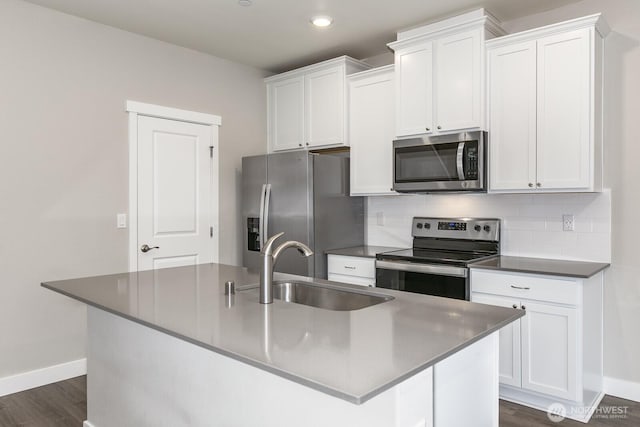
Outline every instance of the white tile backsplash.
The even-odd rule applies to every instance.
[[[493,217],[502,219],[501,253],[506,255],[568,259],[605,262],[611,262],[611,195],[609,189],[601,193],[571,194],[512,194],[508,195],[494,194],[469,194],[381,196],[368,198],[366,227],[367,243],[373,245],[411,247],[411,220],[415,216],[450,217]],[[573,214],[575,219],[575,231],[562,231],[562,214]],[[385,222],[383,226],[377,225],[376,217],[379,212],[384,213]]]

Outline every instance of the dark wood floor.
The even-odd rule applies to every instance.
[[[81,427],[86,417],[86,376],[79,377],[3,397],[0,397],[0,427]]]
[[[0,398],[0,427],[81,427],[83,422],[86,418],[86,376],[76,378],[18,393]],[[546,413],[504,401],[500,401],[500,427],[526,427],[549,426],[574,427],[640,427],[640,403],[630,401],[609,396],[606,396],[591,421],[587,424],[569,420],[558,422],[553,422],[548,418]],[[611,407],[615,407],[618,412],[625,410],[624,416],[619,418],[607,417],[606,412]]]

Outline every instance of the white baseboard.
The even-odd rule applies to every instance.
[[[638,402],[640,402],[640,383],[620,379],[611,377],[604,377],[603,384],[605,393],[613,396]]]
[[[83,427],[95,427],[94,425],[87,420],[86,419],[83,423]]]
[[[77,360],[44,368],[31,371],[7,377],[0,378],[0,396],[4,396],[37,387],[79,376],[86,374],[86,358]]]

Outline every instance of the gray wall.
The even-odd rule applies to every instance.
[[[612,265],[605,275],[605,303],[604,338],[605,376],[640,383],[640,341],[638,333],[640,322],[640,271],[637,246],[640,241],[640,228],[636,222],[640,212],[640,199],[638,187],[640,180],[640,169],[637,162],[640,157],[640,145],[637,140],[637,124],[640,112],[640,3],[636,0],[584,0],[565,7],[505,23],[507,31],[514,32],[591,14],[601,12],[612,29],[605,43],[605,108],[604,113],[605,131],[605,185],[611,188],[612,204],[611,234],[612,238]]]
[[[127,117],[124,108],[127,99],[220,115],[223,124],[220,130],[220,262],[235,263],[241,259],[238,191],[242,156],[266,151],[266,105],[262,71],[15,0],[0,0],[0,378],[22,372],[82,358],[85,353],[85,307],[41,288],[40,281],[125,271],[127,267],[127,230],[115,229],[115,214],[128,210],[128,150]]]

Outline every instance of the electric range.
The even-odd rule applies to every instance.
[[[413,243],[412,248],[381,253],[376,256],[376,283],[377,287],[466,300],[470,297],[468,264],[499,255],[500,241],[500,220],[480,218],[443,218],[413,217],[412,230]]]

